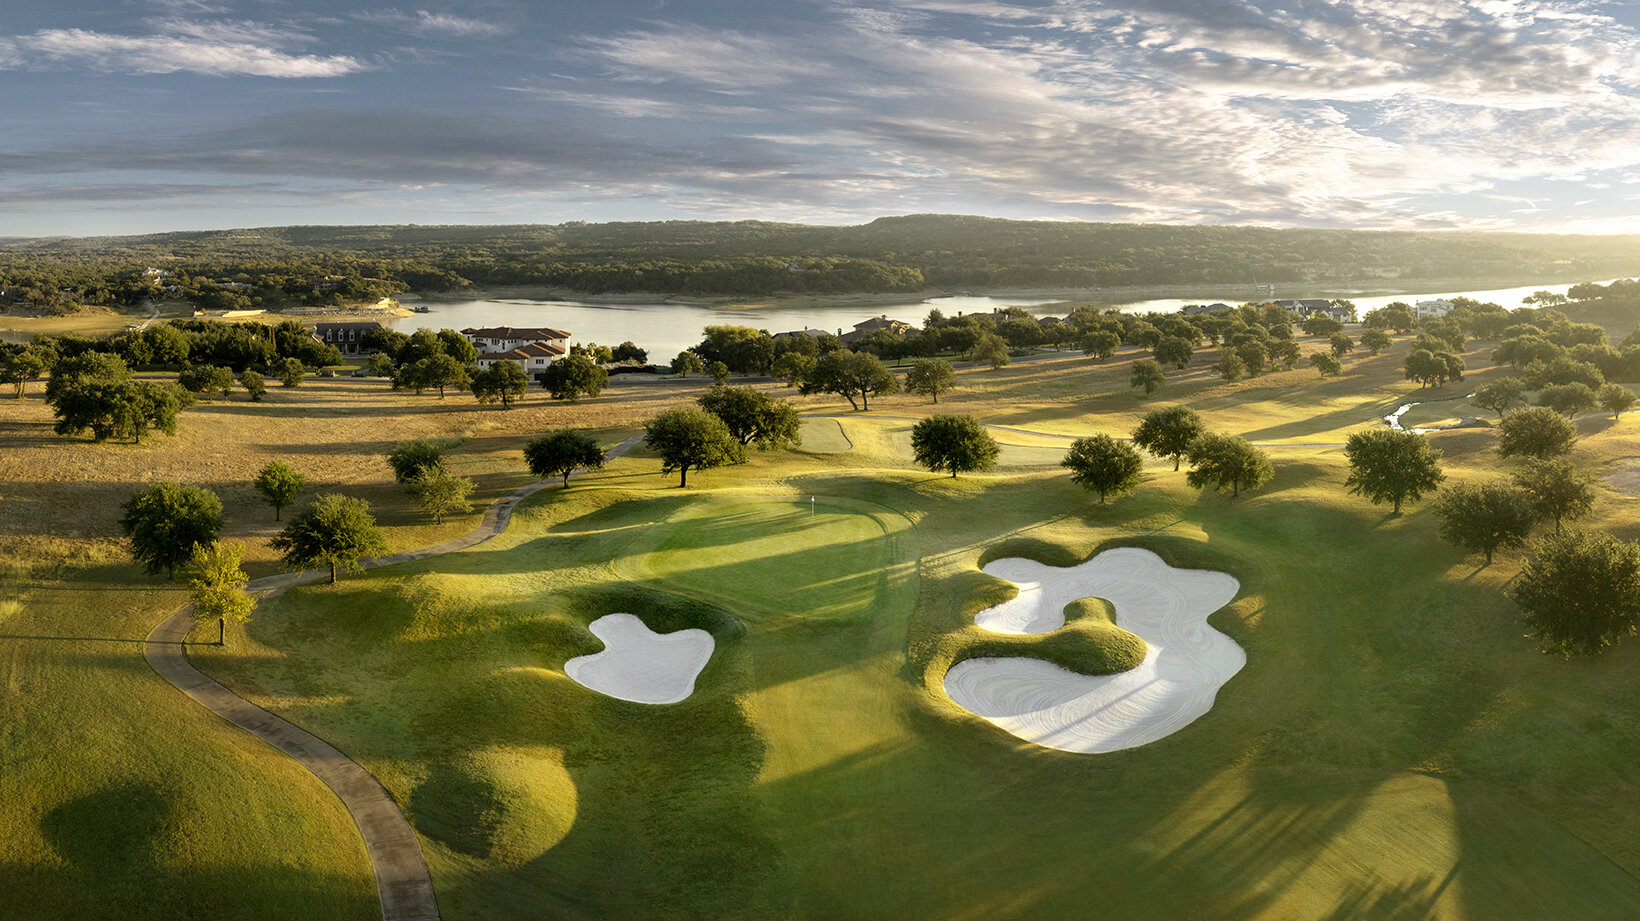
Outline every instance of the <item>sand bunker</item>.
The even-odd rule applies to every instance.
[[[1206,624],[1207,616],[1233,599],[1240,587],[1235,579],[1223,573],[1172,568],[1151,551],[1134,548],[1111,549],[1076,567],[1057,568],[1018,558],[993,561],[983,571],[1019,585],[1017,598],[977,614],[976,625],[995,632],[1022,634],[1048,633],[1064,625],[1063,606],[1079,598],[1100,597],[1112,603],[1118,625],[1142,638],[1149,647],[1144,661],[1131,670],[1114,675],[1084,676],[1042,660],[1025,657],[975,658],[959,662],[946,673],[943,687],[954,702],[1018,737],[1043,746],[1078,753],[1103,753],[1141,746],[1174,733],[1210,710],[1218,689],[1245,665],[1245,652],[1229,638]]]
[[[588,629],[606,645],[604,651],[570,659],[564,664],[564,672],[574,681],[594,691],[624,700],[649,704],[671,704],[687,699],[694,691],[694,682],[711,657],[715,646],[712,636],[702,629],[687,629],[665,634],[654,633],[636,616],[626,613],[615,613],[594,620]]]

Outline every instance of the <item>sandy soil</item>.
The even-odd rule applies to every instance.
[[[693,693],[695,680],[714,652],[714,641],[710,634],[701,629],[687,629],[665,634],[654,633],[635,615],[616,612],[593,621],[588,627],[607,647],[601,652],[568,660],[563,667],[568,677],[591,690],[624,700],[649,704],[670,704],[685,700]]]
[[[1606,475],[1605,480],[1613,489],[1624,496],[1633,497],[1640,497],[1640,457],[1630,457],[1621,459],[1610,473]]]
[[[1051,748],[1078,753],[1103,753],[1145,745],[1178,731],[1210,710],[1219,688],[1245,665],[1245,653],[1238,645],[1206,623],[1207,616],[1233,599],[1240,587],[1234,577],[1210,571],[1173,569],[1152,552],[1135,548],[1109,550],[1078,566],[1060,569],[1021,559],[996,560],[983,570],[1020,586],[1017,598],[976,614],[976,625],[999,633],[1042,634],[1064,626],[1062,610],[1071,600],[1100,597],[1112,603],[1118,625],[1142,638],[1149,648],[1143,663],[1129,671],[1109,676],[1083,676],[1043,660],[1020,657],[968,659],[952,667],[944,679],[945,690],[957,704],[1022,739]]]

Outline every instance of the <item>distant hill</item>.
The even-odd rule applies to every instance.
[[[907,215],[848,227],[755,222],[678,221],[492,226],[301,226],[92,238],[0,240],[0,282],[29,283],[28,272],[75,276],[143,265],[182,269],[194,275],[250,278],[320,271],[386,279],[412,289],[439,290],[476,285],[545,285],[592,292],[635,291],[712,294],[810,293],[972,288],[1069,288],[1147,285],[1321,283],[1381,278],[1520,278],[1579,281],[1640,272],[1640,237],[1460,232],[1368,231],[1025,221],[954,215]]]

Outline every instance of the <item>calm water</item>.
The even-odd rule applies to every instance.
[[[813,327],[834,332],[852,330],[855,324],[879,314],[920,327],[930,310],[939,309],[948,315],[989,311],[1006,306],[1033,308],[1058,299],[967,297],[938,297],[886,306],[777,307],[753,309],[658,303],[591,304],[577,301],[547,301],[524,299],[426,300],[407,295],[400,300],[406,307],[427,306],[430,312],[393,320],[388,325],[406,332],[422,327],[459,329],[474,326],[544,326],[569,331],[573,342],[594,342],[611,346],[630,340],[649,351],[651,361],[664,364],[679,352],[702,341],[705,325],[740,325],[777,332]]]
[[[427,306],[430,312],[393,320],[389,325],[407,332],[420,327],[459,329],[472,326],[546,326],[571,331],[573,341],[614,345],[630,340],[649,351],[651,361],[664,364],[680,351],[700,342],[705,325],[741,325],[777,332],[813,327],[832,331],[850,331],[855,324],[878,314],[920,327],[932,308],[948,314],[983,312],[1006,306],[1021,306],[1040,316],[1037,307],[1065,299],[958,296],[908,300],[900,305],[744,308],[655,303],[594,304],[576,301],[550,301],[516,298],[457,300],[428,300],[406,295],[401,301],[407,306]],[[1512,308],[1520,307],[1522,298],[1542,289],[1564,294],[1571,285],[1553,284],[1499,289],[1408,293],[1354,298],[1348,289],[1303,296],[1351,297],[1361,313],[1398,300],[1404,302],[1462,295]],[[1251,296],[1244,286],[1231,286],[1221,297],[1161,298],[1108,304],[1126,312],[1174,312],[1185,306],[1220,301],[1237,305]],[[1275,297],[1284,299],[1300,296],[1278,287]]]

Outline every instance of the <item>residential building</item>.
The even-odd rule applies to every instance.
[[[1444,299],[1418,300],[1413,308],[1417,319],[1435,318],[1444,317],[1454,306],[1451,302]]]
[[[885,314],[856,324],[853,331],[839,336],[843,345],[848,346],[879,331],[886,331],[897,336],[903,336],[916,331],[918,328],[902,321],[888,319]]]
[[[363,350],[361,343],[367,333],[381,328],[381,324],[374,322],[345,322],[341,323],[317,323],[313,331],[313,337],[322,343],[333,346],[345,354],[357,354]]]
[[[492,328],[469,328],[461,330],[461,334],[468,339],[481,354],[506,352],[530,344],[538,344],[557,348],[557,355],[567,354],[570,332],[549,328],[530,328],[496,327]]]
[[[539,342],[529,342],[517,347],[502,351],[481,353],[476,357],[476,363],[481,370],[487,370],[500,361],[512,361],[531,376],[543,371],[556,359],[564,356],[567,352],[566,348],[555,344]]]

